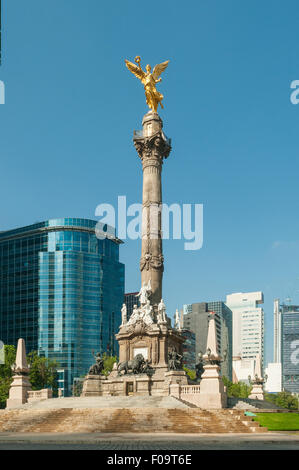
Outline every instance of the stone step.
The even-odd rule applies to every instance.
[[[105,397],[76,397],[56,398],[49,400],[28,403],[20,407],[19,409],[42,409],[65,408],[79,409],[88,408],[118,408],[178,408],[187,409],[191,407],[172,396],[135,396],[127,397],[122,396],[118,397],[109,396]]]
[[[192,433],[236,433],[267,432],[266,428],[261,427],[249,417],[245,417],[243,412],[233,413],[229,410],[210,410],[172,408],[168,409],[147,408],[143,409],[122,408],[86,409],[59,408],[52,410],[31,410],[27,409],[17,410],[5,410],[0,413],[0,432],[66,432],[70,433],[77,432],[104,432],[108,433],[131,432],[159,432]]]

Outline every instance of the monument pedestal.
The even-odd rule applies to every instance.
[[[216,365],[209,364],[204,366],[205,371],[202,375],[200,386],[200,391],[198,399],[198,407],[206,409],[219,409],[227,407],[227,396],[225,391],[223,382],[219,374],[220,367]]]
[[[264,400],[264,394],[263,385],[265,381],[263,377],[262,376],[261,359],[260,354],[257,354],[255,362],[254,378],[252,382],[250,378],[250,382],[252,385],[252,389],[249,398],[252,399]]]
[[[178,381],[182,384],[187,384],[187,379],[184,371],[172,371],[168,372],[168,352],[173,349],[181,353],[184,340],[180,333],[170,327],[167,323],[159,324],[155,322],[146,325],[142,320],[138,320],[134,323],[128,324],[121,327],[119,332],[116,336],[119,346],[120,363],[133,360],[138,354],[142,354],[145,360],[149,361],[150,366],[153,370],[153,374],[149,377],[145,374],[139,375],[145,379],[137,379],[134,375],[122,375],[117,377],[113,376],[114,371],[109,375],[108,379],[109,386],[112,393],[127,395],[129,394],[126,388],[121,388],[118,384],[119,380],[133,383],[134,394],[147,394],[155,396],[167,396],[169,393],[169,385],[172,380]]]
[[[211,312],[208,328],[207,347],[206,353],[202,356],[205,362],[204,371],[201,377],[199,395],[197,401],[199,407],[205,409],[219,409],[227,407],[227,396],[222,379],[219,373],[221,361],[221,357],[218,353],[215,318],[214,317],[214,312]]]
[[[105,376],[93,375],[87,375],[84,380],[82,392],[81,396],[83,397],[87,397],[102,396],[103,394],[103,385],[107,380]]]
[[[28,399],[28,392],[32,390],[28,377],[23,375],[13,375],[13,381],[10,388],[9,393],[9,397],[7,401],[6,408],[12,408],[17,407],[26,403]]]
[[[256,384],[254,383],[250,394],[248,398],[252,399],[263,400],[264,400],[264,397],[263,384]]]
[[[136,355],[141,353],[144,357],[144,359],[149,361],[152,367],[158,371],[168,371],[168,351],[173,348],[182,354],[182,345],[184,340],[180,334],[167,325],[159,325],[155,323],[147,325],[141,321],[138,321],[134,324],[128,324],[120,328],[120,332],[115,336],[119,344],[119,361],[122,362],[132,360]]]
[[[164,376],[165,380],[165,384],[166,383],[169,385],[173,384],[188,385],[188,382],[186,372],[183,370],[172,370],[165,372]]]
[[[145,374],[131,374],[119,375],[115,377],[112,372],[108,377],[108,379],[103,385],[103,396],[137,396],[141,395],[144,396],[151,395],[152,382],[151,377]]]
[[[188,385],[188,382],[186,372],[183,370],[169,370],[171,371],[167,371],[164,375],[165,379],[165,384],[168,390],[168,394],[176,398],[180,399],[181,391],[181,386]]]

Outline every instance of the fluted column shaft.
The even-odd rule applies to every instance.
[[[162,192],[161,175],[163,158],[167,158],[171,150],[170,141],[168,141],[163,133],[162,128],[163,124],[161,119],[157,113],[149,112],[143,117],[143,129],[142,136],[134,135],[134,143],[137,151],[142,161],[143,169],[143,203],[142,226],[142,244],[140,265],[141,275],[141,284],[150,280],[152,289],[151,302],[154,305],[160,302],[162,295],[162,279],[164,267],[164,262],[162,250],[161,217]]]

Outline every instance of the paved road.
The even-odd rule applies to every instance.
[[[255,434],[251,435],[245,434],[210,434],[192,435],[167,434],[159,435],[155,434],[137,435],[123,434],[119,435],[99,434],[95,433],[91,434],[37,434],[8,434],[0,433],[0,450],[138,450],[238,450],[299,450],[299,433],[269,433],[262,435]]]

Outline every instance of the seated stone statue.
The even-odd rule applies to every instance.
[[[149,325],[153,323],[153,308],[150,304],[150,302],[148,299],[146,303],[140,310],[140,317],[146,325]]]
[[[128,322],[127,325],[131,325],[136,323],[137,321],[141,319],[138,307],[137,306],[136,304],[135,306],[134,304],[132,313]]]
[[[95,357],[96,363],[91,366],[88,372],[88,375],[101,375],[102,372],[104,368],[104,362],[102,358],[101,357],[100,353],[98,353],[93,357]]]

